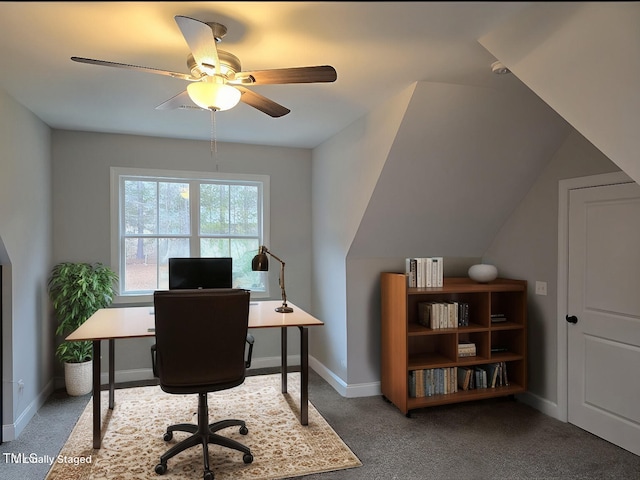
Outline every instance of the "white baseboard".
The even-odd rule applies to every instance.
[[[381,389],[380,382],[374,382],[359,384],[354,384],[350,385],[345,382],[341,378],[312,356],[309,356],[309,366],[326,381],[343,397],[350,398],[373,396],[381,395]]]
[[[151,368],[123,370],[115,370],[115,382],[119,383],[145,381],[155,379]],[[250,370],[265,368],[279,367],[281,363],[280,356],[275,357],[253,358]],[[288,366],[295,366],[300,365],[300,355],[291,355],[287,357]],[[104,385],[108,384],[108,372],[101,372],[101,384]]]
[[[312,356],[309,356],[309,366],[324,379],[342,396],[349,398],[381,395],[380,382],[375,382],[360,384],[348,385],[341,378]],[[115,373],[115,379],[116,383],[143,381],[150,380],[154,378],[151,367],[144,369],[118,370]],[[250,370],[258,369],[279,367],[281,364],[280,356],[269,357],[253,358]],[[300,366],[300,355],[290,355],[287,358],[287,366]],[[101,384],[104,385],[108,383],[108,372],[102,372],[101,377]]]
[[[558,404],[545,399],[529,392],[516,395],[518,400],[547,415],[558,420],[567,422],[561,418]]]
[[[2,425],[2,436],[3,442],[13,441],[18,438],[20,434],[38,411],[54,391],[54,383],[51,379],[38,395],[19,415],[14,423]]]

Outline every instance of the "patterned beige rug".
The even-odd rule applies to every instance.
[[[309,426],[299,424],[299,373],[293,373],[288,378],[288,395],[280,393],[280,374],[247,377],[244,384],[233,389],[209,394],[210,421],[228,418],[244,419],[250,432],[245,436],[239,434],[236,426],[218,432],[250,446],[254,459],[253,464],[243,464],[241,453],[215,445],[209,447],[211,468],[217,480],[278,479],[361,466],[360,461],[320,415],[313,405],[309,404]],[[202,447],[193,447],[169,460],[167,472],[163,476],[156,475],[154,469],[161,455],[172,445],[189,435],[178,431],[170,442],[165,443],[162,438],[167,425],[181,422],[196,423],[197,395],[168,395],[157,386],[115,390],[115,410],[107,412],[107,392],[102,392],[103,420],[102,449],[92,449],[92,402],[88,404],[48,474],[45,480],[159,479],[166,480],[203,478]]]

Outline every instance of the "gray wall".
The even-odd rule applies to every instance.
[[[310,309],[311,217],[311,152],[307,149],[269,147],[218,143],[216,161],[212,161],[209,142],[56,130],[53,133],[53,261],[100,261],[110,265],[110,170],[111,166],[194,171],[214,171],[217,162],[220,172],[262,174],[270,175],[270,249],[287,263],[287,299],[305,309]],[[150,338],[116,343],[117,366],[117,380],[132,380],[150,377]],[[254,367],[279,364],[279,331],[255,331]],[[278,268],[271,268],[269,275],[271,298],[279,299]],[[295,355],[298,343],[292,331],[291,351]],[[125,300],[117,299],[119,305]]]
[[[46,286],[51,259],[51,234],[50,129],[30,112],[0,89],[0,262],[3,266],[2,322],[3,343],[2,347],[3,363],[2,379],[4,392],[2,425],[4,439],[16,438],[52,391],[53,353],[53,336],[54,328],[49,319]],[[24,384],[23,390],[17,385],[20,379]]]
[[[557,353],[557,322],[565,319],[557,319],[558,227],[558,204],[559,180],[619,171],[619,168],[575,130],[554,156],[524,199],[517,207],[485,253],[485,260],[498,266],[502,275],[528,280],[529,322],[528,340],[529,364],[529,395],[534,396],[529,401],[543,410],[555,409],[558,399],[557,384],[558,376]],[[535,280],[547,282],[547,296],[535,295]]]
[[[443,256],[446,276],[465,275],[469,266],[479,260],[502,225],[572,129],[559,116],[515,79],[512,88],[502,93],[490,88],[419,81],[314,150],[313,164],[314,308],[327,324],[312,347],[313,356],[332,372],[327,373],[341,393],[350,396],[374,394],[379,390],[379,296],[376,292],[380,270],[403,271],[405,256]]]

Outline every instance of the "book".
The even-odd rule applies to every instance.
[[[476,356],[476,346],[474,343],[466,341],[461,341],[458,345],[458,356],[461,357]]]
[[[503,365],[502,373],[503,377],[503,385],[505,386],[509,386],[508,376],[507,371],[507,367],[506,362],[501,362]]]
[[[459,350],[464,350],[471,349],[475,350],[475,343],[472,342],[468,340],[459,340],[458,347]]]
[[[458,319],[457,321],[458,313],[458,309],[457,302],[451,301],[446,302],[447,324],[446,328],[456,328],[458,325]]]
[[[432,277],[433,286],[438,287],[443,287],[443,257],[433,257],[432,260],[436,270]]]
[[[414,288],[417,286],[416,277],[416,271],[417,263],[415,258],[405,258],[405,272],[407,276],[407,286],[410,288]]]
[[[409,397],[415,398],[416,396],[416,374],[415,370],[409,372],[408,386],[409,392]]]
[[[458,326],[469,326],[469,304],[466,302],[458,302]]]
[[[487,373],[486,371],[483,367],[479,366],[474,368],[475,380],[475,384],[477,389],[483,388],[487,388]]]
[[[470,382],[472,374],[472,369],[465,367],[457,367],[457,376],[458,388],[461,390],[470,390]]]
[[[499,369],[499,365],[496,363],[487,364],[481,367],[486,371],[486,376],[487,388],[496,388],[497,377]]]
[[[432,317],[431,313],[433,302],[418,302],[418,323],[426,327],[430,328],[434,328],[432,324]]]
[[[494,314],[491,314],[491,323],[493,323],[506,322],[507,320],[504,314],[498,313]]]

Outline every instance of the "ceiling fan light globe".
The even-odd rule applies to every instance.
[[[206,82],[193,82],[186,87],[190,98],[195,104],[204,109],[219,111],[227,110],[236,106],[240,100],[241,92],[235,88],[225,84]]]

